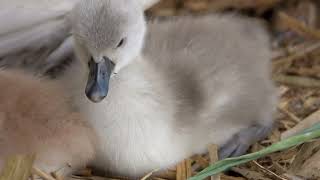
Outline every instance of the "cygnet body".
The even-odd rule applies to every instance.
[[[35,166],[49,173],[59,170],[58,173],[65,175],[75,169],[83,167],[93,159],[95,153],[94,134],[90,128],[80,116],[80,114],[74,112],[67,102],[67,98],[58,84],[53,82],[46,82],[47,80],[38,78],[21,71],[11,70],[0,70],[0,85],[1,89],[0,98],[0,168],[1,171],[5,161],[8,157],[23,154],[36,154],[36,159]],[[71,169],[68,165],[71,165]]]
[[[203,17],[180,17],[164,22],[152,22],[145,24],[141,7],[135,2],[108,0],[89,0],[80,2],[72,12],[71,19],[75,41],[76,52],[81,63],[77,62],[62,76],[70,87],[75,103],[93,126],[99,138],[98,155],[94,167],[120,175],[138,177],[158,168],[165,169],[196,153],[205,153],[207,145],[214,143],[223,146],[221,150],[222,157],[243,154],[250,144],[266,136],[272,125],[272,115],[276,99],[273,85],[269,77],[269,62],[271,58],[268,33],[258,21],[233,15],[210,15]],[[110,82],[106,85],[99,80],[104,74]],[[85,88],[87,97],[83,96]]]

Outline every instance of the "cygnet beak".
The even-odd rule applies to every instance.
[[[87,97],[92,101],[92,102],[97,103],[101,102],[108,94],[109,88],[109,83],[111,75],[115,65],[114,64],[109,58],[105,57],[98,63],[97,62],[96,63],[92,57],[89,63],[89,69],[90,71],[86,88],[85,92]]]

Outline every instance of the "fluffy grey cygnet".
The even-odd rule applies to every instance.
[[[7,41],[0,42],[0,47],[8,48],[16,42],[26,42],[30,44],[15,44],[14,49],[20,57],[39,57],[39,52],[49,63],[58,62],[65,57],[72,58],[73,48],[77,58],[60,77],[66,91],[72,96],[74,106],[80,110],[98,135],[97,156],[93,166],[101,170],[119,175],[138,177],[158,168],[164,169],[173,166],[183,159],[196,153],[204,153],[208,144],[217,144],[221,146],[220,157],[242,155],[252,143],[266,136],[272,127],[276,98],[275,89],[270,79],[270,64],[271,54],[268,34],[261,23],[256,20],[233,15],[209,15],[201,17],[178,17],[163,22],[155,21],[146,23],[142,10],[151,6],[156,0],[129,1],[125,0],[84,0],[74,1],[75,7],[59,0],[50,0],[61,6],[44,14],[50,17],[44,20],[37,17],[32,24],[38,26],[14,26],[11,30],[24,27],[24,31],[11,31],[9,27],[1,34]],[[11,40],[7,32],[22,33],[23,38]],[[1,49],[0,56],[10,59],[10,54]],[[50,51],[36,51],[39,46]],[[26,54],[25,48],[29,46],[32,51]],[[26,17],[17,17],[21,22]],[[47,38],[31,38],[39,36]],[[69,29],[73,36],[68,35]],[[38,46],[31,46],[34,42]],[[45,54],[41,52],[53,52]]]
[[[136,1],[116,0],[86,0],[79,3],[72,12],[71,19],[76,51],[81,64],[77,68],[75,64],[65,75],[73,93],[76,104],[90,121],[99,137],[98,156],[94,166],[117,174],[137,177],[159,168],[167,168],[196,153],[204,153],[211,142],[222,146],[220,157],[239,155],[245,152],[250,144],[266,136],[272,125],[272,116],[276,99],[274,87],[269,77],[269,65],[271,57],[270,46],[268,34],[262,25],[257,21],[233,15],[210,15],[203,17],[179,17],[163,22],[154,21],[146,24],[143,14],[143,6]],[[85,89],[88,99],[83,95]]]

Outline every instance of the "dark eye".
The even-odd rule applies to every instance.
[[[118,44],[117,47],[118,48],[124,45],[125,41],[125,38],[122,38]]]

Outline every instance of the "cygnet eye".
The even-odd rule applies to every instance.
[[[124,38],[122,38],[119,43],[118,42],[117,48],[122,47],[124,44],[126,39]]]

